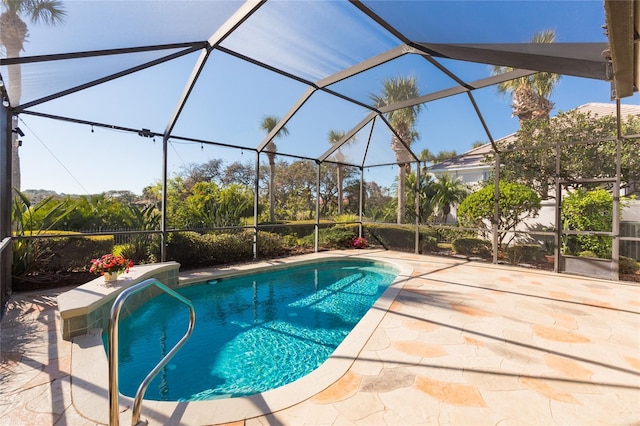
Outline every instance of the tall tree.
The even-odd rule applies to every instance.
[[[403,223],[405,215],[405,176],[410,166],[411,155],[407,148],[420,137],[414,127],[421,108],[420,104],[415,106],[390,111],[387,115],[388,120],[397,133],[392,136],[391,146],[395,153],[398,169],[398,187],[397,194],[398,200],[397,223]],[[415,77],[397,77],[387,78],[383,84],[383,91],[379,94],[370,94],[371,99],[376,108],[419,97],[418,83]]]
[[[560,75],[547,72],[540,72],[535,74],[515,79],[501,83],[497,87],[499,92],[511,94],[512,98],[512,116],[518,116],[521,125],[524,120],[539,118],[549,118],[550,113],[555,105],[549,99],[553,90],[560,79]],[[545,30],[534,34],[531,43],[555,43],[555,31],[551,30]],[[493,75],[506,73],[514,70],[512,67],[494,66],[492,72]]]
[[[335,158],[338,163],[336,169],[337,178],[338,206],[338,214],[342,214],[343,206],[343,192],[344,170],[344,165],[342,164],[345,160],[344,154],[340,148],[338,148],[335,153]],[[331,130],[328,135],[329,143],[333,145],[339,142],[347,133],[343,131],[339,131]],[[349,144],[355,141],[355,137],[353,137],[345,143],[345,145]]]
[[[0,45],[5,48],[7,58],[19,57],[21,52],[24,48],[24,43],[28,39],[29,33],[27,25],[22,18],[29,20],[34,24],[42,23],[48,25],[63,24],[66,12],[61,1],[57,0],[2,0],[3,12],[0,16]],[[8,66],[9,91],[12,105],[16,106],[20,104],[22,83],[21,64]],[[19,142],[17,133],[12,133],[12,186],[19,191],[21,185],[20,176]],[[13,116],[12,121],[12,128],[17,127],[17,116]]]
[[[275,162],[277,147],[273,140],[270,140],[265,149],[267,154],[270,168],[269,187],[270,222],[274,222],[275,218],[275,175],[276,171]],[[278,117],[271,115],[264,117],[261,123],[261,128],[268,134],[274,129],[280,120]],[[289,132],[287,128],[283,126],[275,137],[287,136]]]
[[[219,159],[213,159],[201,164],[192,163],[183,167],[183,171],[181,175],[183,177],[185,188],[189,191],[197,182],[213,182],[217,183],[220,182],[222,175],[223,160]]]
[[[446,174],[437,178],[434,184],[434,193],[433,202],[437,210],[441,213],[443,222],[446,223],[448,215],[449,215],[452,207],[462,202],[468,194],[467,186],[459,179]]]
[[[419,157],[420,161],[436,164],[452,158],[458,156],[456,150],[448,150],[440,151],[436,154],[431,153],[429,149],[424,149],[420,152]]]
[[[406,216],[405,218],[408,223],[415,221],[415,206],[416,194],[418,194],[419,206],[419,223],[426,223],[432,215],[434,210],[435,183],[432,179],[431,175],[427,173],[421,173],[419,183],[416,175],[413,171],[405,176],[405,182],[407,194],[406,208]]]
[[[608,183],[588,181],[593,178],[614,178],[616,174],[616,144],[614,140],[617,134],[617,118],[612,115],[600,116],[575,110],[560,112],[550,120],[529,120],[522,125],[511,142],[506,144],[500,158],[501,165],[500,172],[502,179],[518,182],[536,191],[542,199],[555,198],[556,193],[548,189],[554,185],[556,177],[563,181],[567,189],[593,189],[602,185],[612,185]],[[638,153],[640,145],[640,138],[627,138],[621,147],[621,188],[633,188],[640,180],[640,157]],[[631,115],[621,123],[622,134],[628,136],[640,134],[640,117]],[[555,143],[565,144],[560,149],[560,168],[558,176],[556,170],[556,152]],[[495,157],[489,154],[485,161],[489,164],[493,164]]]

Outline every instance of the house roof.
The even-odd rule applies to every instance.
[[[489,142],[457,156],[439,163],[435,164],[431,167],[431,172],[435,173],[439,173],[463,170],[469,170],[477,168],[490,168],[484,161],[485,155],[493,153],[493,147]],[[574,110],[583,113],[589,113],[595,116],[616,115],[616,103],[588,103],[579,106]],[[636,115],[640,116],[640,105],[621,104],[621,116],[623,120],[632,115]],[[516,133],[512,133],[495,141],[497,146],[503,145],[514,140]]]

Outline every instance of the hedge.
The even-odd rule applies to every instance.
[[[89,269],[91,260],[111,251],[114,245],[114,236],[92,236],[90,237],[54,237],[35,240],[18,240],[13,243],[14,260],[20,258],[23,262],[14,262],[12,273],[18,276],[27,273],[72,272],[85,271]],[[81,233],[65,231],[53,231],[57,234],[79,235]]]
[[[522,262],[536,262],[542,259],[544,253],[540,245],[534,244],[525,244],[523,245],[516,245],[508,247],[506,251],[508,258],[511,263],[516,264]]]
[[[252,248],[253,236],[253,230],[247,230],[236,233],[222,233],[200,234],[196,232],[187,232],[171,233],[168,239],[167,252],[169,259],[179,262],[183,268],[189,269],[212,266],[242,261],[248,261],[253,259],[253,252]],[[286,253],[283,236],[266,232],[260,232],[258,240],[258,256],[275,257]]]
[[[487,241],[476,238],[458,238],[452,242],[452,248],[455,253],[464,255],[487,256],[491,254],[491,244]]]

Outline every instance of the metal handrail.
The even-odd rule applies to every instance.
[[[8,247],[9,246],[12,239],[12,237],[5,237],[0,243],[0,253],[4,251],[4,249]]]
[[[191,301],[158,281],[157,279],[151,278],[134,285],[126,289],[118,295],[111,309],[108,333],[109,387],[109,425],[114,426],[119,426],[119,400],[118,377],[118,321],[121,309],[126,299],[130,296],[149,286],[154,285],[180,301],[187,305],[190,311],[190,319],[188,328],[186,333],[160,361],[141,383],[136,393],[132,410],[132,426],[136,425],[140,421],[141,403],[148,385],[162,368],[166,365],[192,334],[195,323],[195,310]]]

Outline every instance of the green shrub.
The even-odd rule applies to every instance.
[[[209,251],[204,236],[195,232],[190,231],[186,232],[172,233],[168,235],[167,252],[168,259],[173,260],[181,264],[182,267],[187,269],[206,266],[209,258]]]
[[[287,234],[289,235],[284,235],[282,236],[285,247],[296,248],[294,247],[299,247],[303,246],[303,243],[301,239],[296,237],[297,236],[293,235]]]
[[[585,250],[578,253],[578,257],[598,258],[599,256],[594,252],[589,250]]]
[[[259,256],[267,257],[274,257],[284,255],[287,251],[287,246],[284,237],[278,234],[265,232],[260,232],[258,236],[258,244],[257,248]],[[253,231],[249,230],[244,232],[244,236],[251,244],[253,237]]]
[[[366,237],[370,244],[379,244],[388,249],[392,249],[402,251],[408,251],[413,252],[415,249],[415,226],[407,225],[394,226],[388,225],[367,224],[364,228],[364,236]]]
[[[120,255],[128,259],[130,259],[136,264],[155,263],[160,257],[159,248],[159,244],[153,242],[156,240],[154,238],[147,238],[143,245],[142,240],[137,239],[135,243],[122,244],[114,246],[112,250],[113,254]],[[160,240],[159,236],[157,240]]]
[[[516,245],[508,247],[506,251],[508,257],[510,262],[514,264],[525,262],[535,262],[541,259],[543,255],[543,250],[539,245],[535,244],[527,244],[523,245]]]
[[[90,237],[57,237],[34,240],[19,240],[14,243],[14,247],[25,245],[31,246],[28,250],[21,248],[23,252],[31,253],[30,266],[20,271],[20,264],[15,264],[12,273],[17,276],[29,273],[48,273],[86,271],[90,266],[90,260],[111,252],[114,242],[113,236],[94,236]],[[61,234],[71,234],[78,235],[78,233],[65,231],[50,231],[50,233]]]
[[[538,194],[526,185],[505,181],[499,181],[499,193],[497,198],[499,217],[494,217],[496,199],[495,186],[490,184],[471,194],[462,201],[457,210],[457,215],[460,225],[470,228],[477,228],[489,231],[486,225],[490,223],[498,226],[498,249],[507,246],[512,237],[511,233],[506,231],[516,228],[518,224],[529,218],[537,217],[541,206],[541,200]]]
[[[635,259],[623,256],[619,256],[619,274],[635,274],[640,268],[640,264]]]
[[[357,235],[356,230],[352,228],[338,227],[335,227],[324,230],[320,230],[319,242],[323,247],[339,249],[340,248],[349,248],[351,242]]]
[[[319,247],[326,249],[336,249],[349,248],[351,240],[357,236],[357,225],[342,225],[329,228],[319,229],[318,241]],[[305,247],[314,247],[314,242],[315,234],[311,234],[301,239],[302,243]]]
[[[475,232],[463,230],[445,227],[438,227],[431,230],[427,231],[428,234],[436,237],[438,242],[446,242],[448,243],[460,238],[472,238],[476,236]]]
[[[491,244],[487,241],[476,238],[460,238],[452,241],[452,248],[455,253],[465,255],[487,256],[487,255],[491,254]]]
[[[359,216],[354,214],[342,214],[334,217],[334,222],[337,223],[348,223],[359,222]]]
[[[204,236],[210,256],[209,265],[223,264],[249,260],[253,258],[252,237],[245,233],[226,233],[222,234],[208,234]]]
[[[423,234],[420,234],[421,252],[424,253],[433,252],[438,251],[438,243],[437,238]]]
[[[562,214],[563,228],[567,230],[598,231],[610,232],[613,220],[613,195],[603,188],[589,191],[584,189],[578,189],[562,199]],[[567,254],[580,253],[586,251],[594,252],[596,258],[611,258],[613,238],[599,235],[568,235],[563,238],[563,251]]]
[[[167,250],[169,258],[180,263],[183,268],[187,269],[207,267],[237,262],[253,260],[253,230],[246,230],[238,233],[215,233],[202,235],[195,232],[183,232],[171,234]],[[269,257],[279,256],[287,252],[283,237],[274,233],[260,232],[258,240],[258,256]]]

